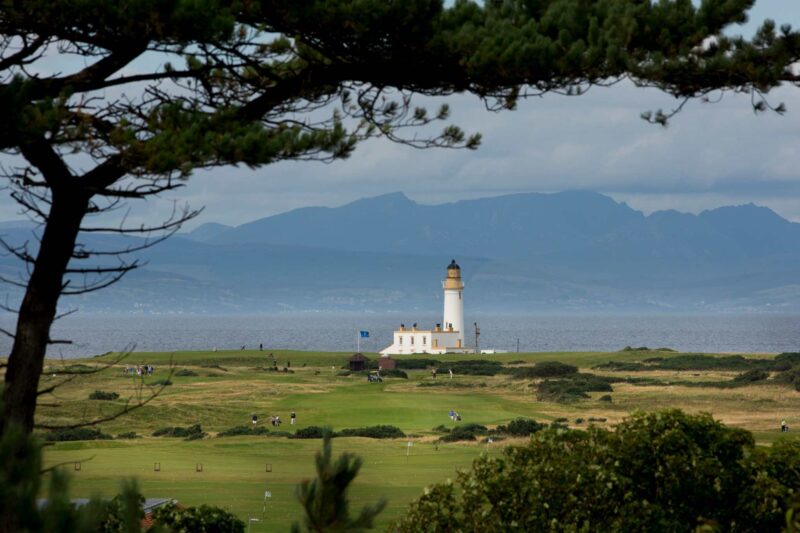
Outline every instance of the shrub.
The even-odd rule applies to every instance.
[[[602,402],[606,402],[610,403],[613,402],[612,396],[608,394],[607,394],[599,397],[598,400]]]
[[[606,422],[607,420],[606,418],[602,417],[589,417],[588,420],[590,422]]]
[[[344,429],[336,433],[336,436],[341,436],[346,437],[353,436],[380,439],[401,438],[406,436],[402,430],[394,426],[388,425],[377,425],[368,427],[349,429]]]
[[[290,438],[301,439],[309,439],[322,438],[326,432],[330,432],[329,428],[325,428],[317,426],[309,426],[307,427],[296,430],[294,434],[290,436]]]
[[[733,381],[740,383],[748,383],[766,380],[769,376],[769,373],[763,370],[754,369],[745,372],[734,377]]]
[[[415,358],[411,359],[396,359],[396,368],[406,370],[416,370],[425,369],[431,367],[439,367],[442,363],[439,361],[434,359],[420,358]]]
[[[402,370],[398,369],[389,369],[385,370],[381,370],[380,374],[383,377],[400,378],[404,379],[408,379],[407,373]]]
[[[623,362],[611,361],[609,362],[597,365],[593,368],[597,369],[628,372],[633,371],[642,371],[651,369],[648,366],[637,362]]]
[[[103,400],[108,401],[115,400],[119,398],[119,394],[115,392],[110,392],[104,391],[96,390],[88,395],[88,400]]]
[[[141,437],[134,432],[125,432],[117,435],[117,439],[132,439],[139,438]]]
[[[450,428],[442,424],[433,428],[432,427],[432,431],[440,433],[448,433],[452,430]]]
[[[160,379],[162,380],[157,380],[148,384],[151,386],[171,386],[173,383],[168,379]]]
[[[471,431],[465,430],[465,427],[457,426],[448,433],[440,437],[440,441],[444,442],[467,441],[472,441],[476,440],[476,433]]]
[[[453,374],[468,375],[492,376],[505,371],[501,363],[497,361],[479,360],[466,360],[462,361],[457,361],[451,364],[443,364],[441,368],[444,370],[452,370]]]
[[[153,436],[176,437],[183,438],[187,440],[193,440],[203,438],[206,434],[199,423],[188,427],[166,427],[158,429],[152,433]]]
[[[349,370],[342,370],[344,371],[340,371],[335,374],[339,377],[346,377],[351,375],[353,373]]]
[[[225,437],[249,435],[264,435],[269,433],[269,430],[265,426],[241,425],[239,426],[235,426],[219,432],[216,436],[221,437]]]
[[[567,379],[551,380],[546,380],[540,383],[537,388],[537,399],[541,401],[547,401],[559,403],[570,403],[582,399],[589,398],[588,392],[612,392],[613,390],[608,378],[591,374],[574,374]]]
[[[533,367],[528,367],[513,369],[511,372],[512,377],[519,379],[534,378],[557,377],[577,373],[578,369],[574,366],[555,361],[544,361],[536,363]]]
[[[94,440],[109,440],[113,438],[112,436],[101,432],[100,430],[93,428],[84,427],[80,428],[74,428],[53,430],[44,435],[44,439],[49,442],[75,441]]]
[[[546,425],[539,423],[534,420],[526,418],[518,418],[511,421],[506,425],[501,425],[496,428],[494,432],[515,436],[528,436],[546,427]]]
[[[153,520],[156,525],[165,527],[170,531],[188,531],[226,533],[245,533],[245,524],[240,519],[230,512],[220,508],[203,505],[199,507],[180,507],[172,502],[156,509],[153,513]]]
[[[228,370],[218,364],[205,364],[200,367],[205,368],[215,369],[227,372]]]
[[[756,447],[752,435],[741,429],[725,427],[707,415],[687,415],[678,411],[633,414],[612,431],[595,427],[585,430],[547,430],[537,433],[525,447],[507,447],[502,457],[482,456],[474,461],[472,470],[460,474],[457,483],[433,485],[410,507],[407,515],[395,525],[398,532],[433,531],[476,531],[475,523],[484,531],[541,531],[543,524],[557,524],[558,531],[687,531],[704,526],[717,530],[780,531],[786,524],[786,512],[800,487],[800,442],[781,440],[769,447]]]
[[[584,419],[582,418],[576,418],[575,420],[575,424],[579,425],[583,423],[584,421]]]
[[[182,369],[177,371],[173,374],[177,377],[194,377],[199,375],[194,371],[187,369]]]

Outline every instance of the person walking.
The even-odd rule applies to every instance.
[[[290,416],[290,423],[291,425],[295,425],[296,421],[296,412],[293,410],[292,409]]]
[[[784,418],[781,422],[781,432],[788,432],[788,427],[787,423],[785,419]]]
[[[453,373],[452,369],[449,369],[449,378],[452,379],[453,377]]]
[[[258,418],[256,414],[253,414],[252,417],[252,424],[255,426],[257,423]]]

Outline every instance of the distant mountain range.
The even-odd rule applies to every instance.
[[[647,216],[602,194],[590,192],[565,192],[553,194],[518,194],[431,206],[417,204],[400,192],[364,199],[336,208],[315,207],[298,209],[234,227],[208,222],[189,233],[178,235],[141,254],[149,263],[112,288],[82,298],[76,305],[87,310],[159,312],[262,312],[288,310],[422,310],[437,313],[441,303],[441,279],[448,261],[456,257],[466,278],[466,307],[484,312],[645,310],[716,311],[800,311],[800,224],[788,222],[769,209],[751,204],[705,211],[697,215],[662,210]],[[15,243],[31,238],[30,225],[0,222],[0,233]],[[114,235],[88,235],[81,238],[91,246],[111,247],[133,242]],[[1,257],[0,272],[7,275],[20,270],[10,257]]]

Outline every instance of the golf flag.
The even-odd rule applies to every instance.
[[[369,338],[369,332],[364,330],[361,330],[360,333],[360,338]]]

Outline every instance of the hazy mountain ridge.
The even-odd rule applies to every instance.
[[[467,303],[475,308],[496,311],[564,309],[589,310],[647,308],[702,310],[800,310],[800,224],[789,222],[767,208],[749,205],[712,209],[696,215],[667,210],[646,215],[606,196],[588,191],[550,194],[518,194],[431,206],[417,204],[400,192],[364,199],[336,208],[313,207],[298,209],[234,227],[209,222],[186,234],[176,236],[142,254],[149,264],[113,288],[81,299],[83,308],[236,312],[311,309],[438,309],[444,267],[452,256],[461,263],[467,278]],[[12,243],[30,239],[30,228],[17,229],[5,222],[0,229]],[[89,245],[113,246],[120,238],[115,235],[87,235],[80,238]],[[15,267],[7,256],[0,259],[0,273],[9,274]]]

